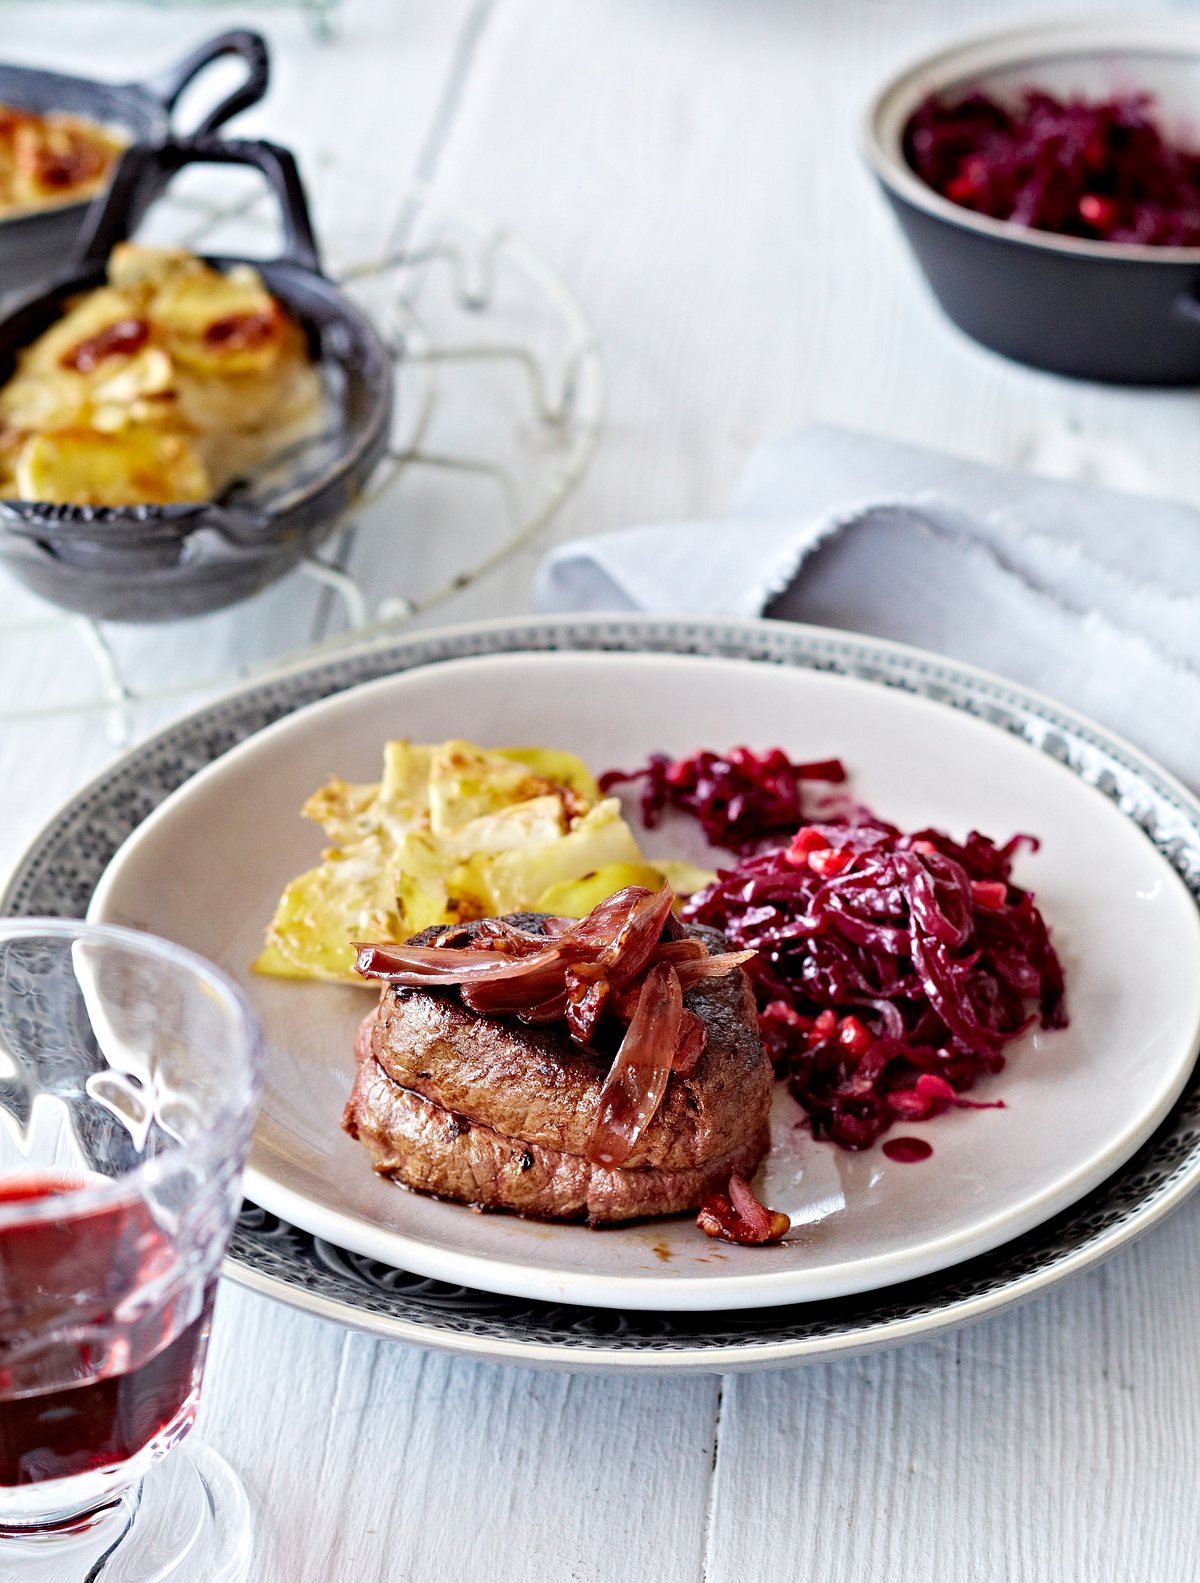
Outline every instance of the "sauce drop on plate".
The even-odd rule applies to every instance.
[[[915,1163],[929,1158],[933,1152],[932,1146],[924,1140],[914,1137],[899,1137],[885,1141],[882,1146],[885,1156],[900,1163]]]

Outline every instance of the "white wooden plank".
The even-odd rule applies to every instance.
[[[242,1471],[259,1511],[254,1579],[279,1583],[389,1583],[419,1578],[467,1583],[583,1583],[627,1583],[631,1576],[652,1576],[656,1583],[692,1583],[699,1576],[712,1461],[716,1380],[700,1378],[663,1382],[551,1374],[457,1360],[349,1333],[226,1286],[220,1295],[201,1432]]]
[[[1193,1328],[1199,1295],[1200,1213],[1191,1205],[1160,1230],[1099,1270],[1017,1312],[933,1343],[788,1374],[739,1375],[725,1382],[712,1528],[704,1576],[708,1583],[803,1577],[827,1583],[961,1583],[975,1579],[1067,1583],[1153,1583],[1195,1578],[1200,1500],[1191,1446],[1200,1375]]]

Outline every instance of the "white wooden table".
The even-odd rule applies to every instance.
[[[1052,1583],[1169,1583],[1200,1576],[1195,1438],[1200,1411],[1200,1206],[1194,1205],[1107,1266],[1025,1309],[935,1343],[786,1374],[655,1382],[545,1374],[467,1363],[369,1340],[226,1286],[219,1308],[202,1432],[240,1469],[258,1509],[257,1583],[477,1583],[812,1580],[816,1583],[949,1583],[1000,1578]],[[554,530],[562,535],[721,507],[756,440],[815,415],[991,459],[1098,477],[1200,501],[1200,429],[1194,397],[1077,387],[1001,364],[950,332],[929,302],[853,151],[856,113],[870,87],[893,63],[952,32],[1037,12],[1019,0],[469,0],[346,0],[341,40],[320,46],[294,16],[245,8],[273,42],[277,79],[268,103],[238,124],[291,143],[304,158],[351,148],[386,197],[414,175],[514,225],[572,282],[600,326],[611,380],[610,430],[591,475]],[[0,56],[121,77],[144,75],[238,13],[39,3],[0,6]],[[0,867],[112,749],[99,719],[66,718],[0,736]],[[62,695],[64,663],[37,651],[0,657],[0,702]],[[442,612],[453,620],[527,609],[531,560],[526,557]],[[206,624],[204,639],[237,660],[245,623]],[[263,601],[261,621],[297,621],[286,594]],[[1057,11],[1110,9],[1058,0]]]

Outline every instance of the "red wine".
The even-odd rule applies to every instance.
[[[62,1197],[63,1214],[0,1226],[0,1488],[65,1477],[117,1465],[133,1456],[184,1413],[198,1391],[216,1283],[205,1287],[197,1315],[194,1294],[171,1279],[175,1254],[139,1199],[71,1214],[71,1197],[94,1184],[90,1179],[37,1174],[0,1179],[0,1205]],[[138,1305],[130,1302],[151,1281],[160,1295]]]
[[[0,1204],[36,1200],[80,1190],[89,1185],[98,1185],[103,1179],[97,1177],[93,1183],[81,1177],[72,1177],[65,1174],[37,1173],[24,1173],[9,1177],[0,1177]]]

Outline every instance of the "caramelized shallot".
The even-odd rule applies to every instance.
[[[591,1050],[605,1021],[628,1024],[601,1091],[596,1120],[585,1151],[588,1161],[608,1168],[620,1166],[629,1156],[661,1103],[672,1070],[685,1079],[694,1073],[704,1053],[708,1035],[702,1018],[682,1005],[685,991],[704,979],[728,975],[755,955],[750,949],[709,955],[702,941],[684,936],[673,915],[673,893],[631,885],[611,896],[578,921],[553,920],[538,934],[503,919],[488,919],[467,929],[460,926],[446,931],[433,945],[357,945],[357,971],[366,978],[409,988],[457,988],[462,1005],[480,1015],[509,1015],[530,1024],[565,1021],[573,1041]]]
[[[683,1010],[681,989],[676,969],[668,963],[651,967],[642,985],[635,1012],[599,1095],[597,1117],[584,1152],[588,1162],[610,1169],[621,1166],[631,1153],[661,1102],[670,1072],[679,1034]]]
[[[697,1224],[706,1235],[742,1245],[762,1245],[780,1241],[791,1227],[790,1218],[781,1212],[771,1210],[762,1204],[744,1178],[733,1172],[730,1176],[728,1194],[714,1193],[704,1200],[697,1217]]]

